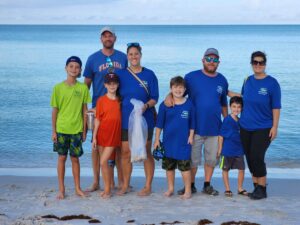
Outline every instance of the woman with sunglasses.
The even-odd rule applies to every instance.
[[[246,78],[243,85],[242,90],[244,105],[240,121],[241,130],[240,131],[241,139],[244,149],[249,169],[251,173],[254,186],[254,191],[248,195],[252,199],[262,199],[267,197],[266,186],[266,176],[267,174],[265,160],[265,154],[271,142],[276,138],[280,114],[281,104],[281,93],[280,86],[276,79],[266,73],[266,63],[267,61],[266,54],[260,51],[252,52],[251,59],[251,63],[254,74]]]
[[[153,71],[141,66],[142,49],[139,43],[129,43],[127,46],[127,58],[129,62],[129,67],[119,71],[120,85],[120,93],[122,100],[122,148],[121,152],[123,176],[124,177],[122,189],[117,194],[122,195],[128,192],[132,170],[131,153],[128,142],[128,122],[130,114],[133,109],[133,105],[129,102],[133,98],[144,102],[143,115],[145,117],[148,127],[148,137],[146,146],[147,158],[144,162],[144,167],[146,178],[146,182],[144,188],[137,195],[144,196],[150,195],[152,182],[154,173],[154,160],[151,151],[153,131],[155,126],[154,107],[158,100],[159,95],[157,78]]]

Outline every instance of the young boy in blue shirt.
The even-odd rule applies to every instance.
[[[238,194],[247,196],[248,195],[247,191],[243,189],[244,174],[245,170],[244,155],[244,151],[241,143],[240,136],[239,118],[238,116],[241,112],[243,104],[242,98],[235,96],[230,99],[230,104],[231,114],[224,118],[223,122],[218,139],[218,152],[217,156],[220,157],[221,155],[220,168],[222,169],[222,173],[225,189],[224,195],[228,197],[232,197],[232,191],[230,190],[229,179],[229,169],[238,169]]]
[[[190,100],[183,97],[186,90],[185,81],[182,77],[178,76],[171,79],[170,86],[174,101],[174,107],[169,107],[165,106],[164,101],[160,104],[156,127],[156,133],[155,137],[154,148],[160,147],[160,134],[163,129],[163,144],[165,151],[165,157],[162,163],[162,168],[166,170],[166,172],[168,183],[168,190],[163,194],[168,197],[173,195],[174,191],[175,169],[178,168],[181,172],[185,187],[185,191],[181,198],[186,199],[191,198],[191,146],[193,142],[195,125],[195,114],[193,105]]]

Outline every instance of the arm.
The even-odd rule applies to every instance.
[[[143,111],[144,112],[149,108],[154,107],[156,104],[157,103],[156,100],[152,99],[149,100],[149,101],[144,104]]]
[[[269,136],[271,139],[272,142],[276,137],[277,135],[277,131],[279,122],[280,113],[280,109],[274,109],[272,110],[273,116],[273,125],[270,131]]]
[[[57,138],[56,127],[57,116],[58,112],[58,108],[53,107],[52,112],[52,140],[55,144],[57,142]]]
[[[190,129],[188,140],[188,144],[192,145],[194,140],[194,129]]]
[[[84,143],[86,139],[87,129],[87,114],[86,116],[87,108],[87,104],[83,104],[82,112],[83,120],[83,129],[82,140]]]
[[[92,148],[95,149],[97,148],[97,135],[100,124],[100,120],[96,117],[94,123],[93,137]]]
[[[228,90],[227,96],[231,98],[232,97],[236,96],[241,97],[241,94],[239,93]]]
[[[219,158],[221,154],[223,145],[223,139],[225,139],[221,136],[218,136],[218,149],[217,158]]]
[[[222,115],[224,119],[228,114],[228,107],[226,106],[222,106]]]
[[[84,82],[87,86],[89,90],[90,88],[92,83],[92,79],[85,77],[84,80]]]
[[[160,137],[161,131],[162,129],[156,127],[155,134],[155,139],[153,147],[155,149],[158,147],[160,147]]]
[[[164,104],[168,107],[173,107],[174,105],[174,101],[173,97],[171,93],[169,93],[166,97],[164,101]]]

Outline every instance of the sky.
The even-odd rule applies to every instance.
[[[283,24],[300,24],[300,1],[296,0],[105,0],[25,0],[0,0],[0,24],[112,24],[140,24],[144,25],[151,24],[180,24],[184,25],[189,24]]]

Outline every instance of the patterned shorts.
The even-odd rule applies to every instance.
[[[77,134],[69,134],[57,133],[57,141],[55,144],[54,142],[53,151],[58,153],[60,155],[67,155],[69,150],[69,155],[73,157],[79,157],[83,154],[82,143],[82,134],[81,132]]]
[[[163,159],[162,164],[162,169],[167,170],[175,170],[177,168],[181,171],[187,171],[191,169],[191,161],[189,160],[178,160],[171,158],[167,158],[167,157]]]

